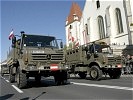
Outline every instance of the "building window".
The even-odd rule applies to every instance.
[[[123,27],[121,15],[121,12],[119,8],[116,8],[115,11],[116,15],[117,25],[118,34],[122,33],[123,31]]]
[[[111,28],[110,30],[111,24],[110,17],[109,8],[110,7],[106,8],[105,20],[106,26],[106,37],[109,37],[111,33]]]
[[[101,39],[105,38],[105,34],[104,25],[103,17],[102,16],[98,16],[98,26],[100,39]]]
[[[72,29],[72,25],[71,24],[69,28]]]
[[[91,29],[90,26],[90,18],[88,18],[87,22],[88,20],[87,24],[88,22],[88,33],[89,35],[91,31],[89,30]]]
[[[86,35],[87,34],[88,36],[88,24],[85,24]]]
[[[96,2],[97,9],[100,8],[100,1],[98,0]]]

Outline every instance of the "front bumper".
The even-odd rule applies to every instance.
[[[55,64],[51,64],[49,65],[39,65],[41,66],[30,65],[28,66],[24,69],[22,70],[29,71],[40,71],[38,72],[43,71],[47,71],[51,72],[52,71],[56,71],[67,70],[67,66],[63,65]]]

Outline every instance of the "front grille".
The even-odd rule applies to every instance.
[[[47,55],[45,54],[32,54],[32,60],[47,60]]]
[[[45,61],[43,60],[47,61],[45,60],[56,61],[63,60],[63,54],[32,54],[32,60],[35,61],[40,60],[43,61],[41,60]]]
[[[51,56],[51,60],[63,60],[63,54],[52,54]]]
[[[119,57],[114,58],[116,57],[108,57],[108,63],[111,64],[120,64],[121,62],[121,58]]]

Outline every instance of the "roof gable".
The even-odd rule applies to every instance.
[[[69,24],[76,20],[80,21],[79,20],[81,19],[82,13],[82,12],[79,5],[77,3],[73,2],[70,10],[69,16],[67,18],[67,22],[68,20],[67,24]],[[77,17],[75,20],[74,17]]]

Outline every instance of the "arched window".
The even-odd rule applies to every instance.
[[[98,16],[98,26],[100,38],[101,39],[105,38],[105,34],[104,25],[103,17],[102,16]]]
[[[123,27],[121,15],[121,12],[119,8],[116,8],[115,11],[116,15],[117,25],[118,34],[122,33],[123,31]]]
[[[106,37],[109,37],[111,34],[111,22],[110,17],[109,8],[110,6],[106,8],[105,18],[106,28]]]
[[[89,34],[88,31],[88,24],[85,24],[85,28],[87,36]]]

